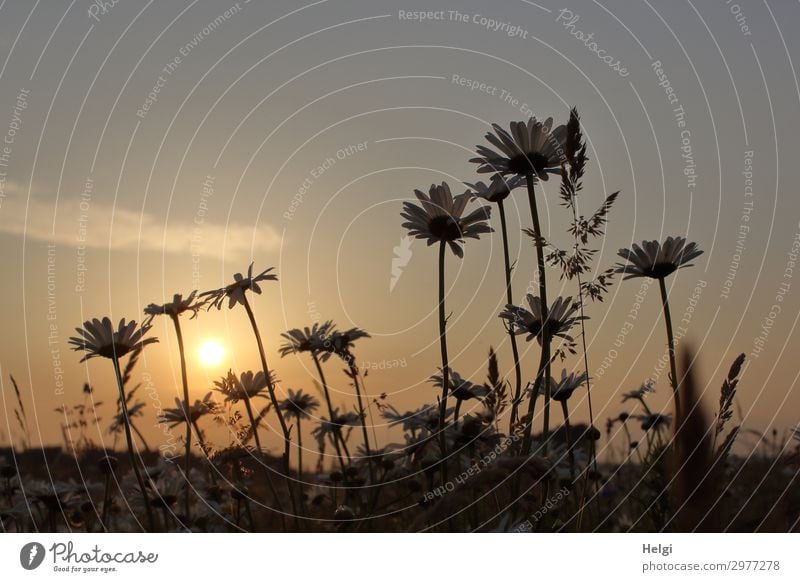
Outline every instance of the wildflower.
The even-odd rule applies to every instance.
[[[249,371],[244,372],[238,377],[230,370],[226,376],[215,382],[216,387],[215,390],[221,393],[225,397],[225,401],[230,401],[234,403],[240,400],[248,400],[257,397],[267,397],[266,391],[268,385],[264,373],[260,371],[256,373]],[[276,381],[273,373],[272,378],[273,383]]]
[[[191,312],[193,319],[197,314],[203,303],[195,302],[197,291],[193,291],[184,299],[182,294],[174,294],[172,302],[161,304],[150,303],[144,310],[144,313],[152,317],[159,315],[167,315],[171,317],[176,317],[187,312]]]
[[[492,212],[490,206],[482,206],[466,216],[462,216],[472,196],[469,192],[453,196],[447,182],[440,185],[431,184],[428,195],[418,190],[413,191],[420,202],[422,206],[409,202],[404,202],[401,216],[407,220],[401,225],[408,229],[411,235],[417,238],[426,240],[429,247],[437,242],[448,245],[456,256],[463,258],[463,251],[459,244],[466,238],[480,239],[478,235],[494,231],[487,222]]]
[[[624,280],[636,277],[648,277],[658,280],[661,294],[663,311],[666,330],[670,365],[670,379],[672,386],[676,410],[680,409],[676,360],[675,355],[675,342],[666,286],[665,281],[666,277],[680,268],[691,266],[690,261],[702,254],[702,250],[694,242],[688,243],[684,237],[668,237],[663,243],[653,240],[643,242],[641,246],[634,244],[631,249],[620,249],[617,254],[628,262],[617,265],[616,272],[625,274]]]
[[[187,407],[185,402],[175,398],[176,408],[166,408],[159,417],[159,421],[168,425],[169,429],[185,422],[195,423],[201,417],[207,414],[212,414],[216,411],[217,405],[212,398],[212,393],[208,392],[202,400],[196,400],[191,406]]]
[[[325,346],[329,351],[338,355],[343,359],[347,361],[352,361],[351,351],[355,346],[354,342],[359,339],[372,337],[367,332],[358,328],[352,328],[343,332],[337,331],[333,331],[328,338]],[[320,358],[325,359],[324,355]]]
[[[251,291],[257,294],[261,294],[261,289],[258,283],[264,281],[277,281],[277,276],[269,273],[275,269],[269,268],[257,275],[253,276],[253,262],[248,266],[248,273],[246,278],[240,273],[234,274],[234,282],[226,286],[219,289],[202,293],[199,297],[208,297],[209,303],[209,307],[215,307],[221,310],[224,299],[228,298],[228,308],[231,309],[238,303],[245,305],[245,291]]]
[[[528,334],[527,338],[528,342],[535,337],[541,345],[544,322],[542,300],[538,297],[527,293],[526,297],[530,310],[520,306],[506,305],[506,309],[500,314],[501,318],[507,320],[517,334]],[[550,308],[547,317],[548,338],[561,337],[572,342],[572,337],[567,333],[575,323],[585,318],[577,314],[580,308],[580,304],[573,301],[571,297],[557,297]]]
[[[585,372],[579,374],[571,373],[568,375],[566,369],[563,369],[560,380],[551,378],[551,398],[556,401],[562,402],[567,400],[572,396],[573,392],[586,382],[588,377]],[[540,394],[545,393],[540,387]]]
[[[626,402],[630,400],[634,400],[643,401],[645,395],[654,392],[654,381],[649,379],[641,384],[639,388],[635,390],[624,393],[622,397],[622,403]]]
[[[636,277],[647,277],[655,279],[663,279],[680,268],[692,266],[689,262],[703,253],[694,242],[688,243],[684,237],[668,237],[662,244],[655,240],[643,241],[642,245],[633,244],[632,249],[620,249],[617,254],[628,262],[624,264],[618,264],[615,272],[625,274],[624,280]]]
[[[560,167],[564,157],[564,149],[567,130],[564,124],[552,129],[553,119],[549,118],[543,122],[538,121],[534,116],[526,122],[510,122],[510,132],[493,123],[494,135],[490,132],[485,135],[486,140],[496,148],[495,150],[482,145],[476,146],[478,156],[469,161],[479,164],[478,173],[497,173],[521,176],[535,175],[540,180],[547,181],[550,174],[560,173]]]
[[[295,392],[288,388],[288,397],[280,403],[280,406],[287,416],[292,416],[299,420],[300,419],[309,416],[318,408],[320,403],[316,398],[309,394],[304,394],[302,390]]]
[[[478,198],[495,203],[499,203],[506,199],[514,189],[524,185],[524,179],[520,176],[514,176],[507,178],[500,174],[494,174],[491,179],[488,185],[481,181],[472,184],[466,183],[474,192],[469,192],[474,198]]]
[[[671,414],[651,413],[650,414],[640,415],[636,417],[641,423],[641,429],[645,431],[652,429],[659,431],[668,427],[671,422]]]
[[[314,353],[318,352],[324,348],[330,334],[335,330],[335,326],[332,321],[327,321],[321,324],[315,322],[311,328],[305,326],[302,330],[297,328],[288,331],[281,334],[281,337],[286,340],[279,349],[279,353],[283,357],[292,353],[298,353],[309,352]]]
[[[151,328],[149,320],[142,324],[138,329],[135,321],[126,322],[124,318],[120,321],[116,330],[108,316],[100,320],[96,319],[84,321],[83,328],[75,328],[79,336],[70,337],[68,341],[74,351],[82,351],[87,354],[80,360],[82,362],[94,357],[102,357],[111,359],[120,358],[133,351],[142,348],[146,345],[158,342],[157,338],[143,338]]]
[[[490,392],[485,386],[475,384],[468,380],[462,378],[457,372],[450,370],[449,391],[457,400],[482,399]],[[444,379],[440,369],[440,374],[432,376],[430,380],[435,387],[442,388]]]

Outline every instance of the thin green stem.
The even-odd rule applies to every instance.
[[[535,194],[534,174],[527,174],[526,179],[535,243],[537,262],[537,270],[542,321],[541,338],[542,349],[539,368],[534,387],[534,394],[537,394],[543,380],[544,382],[544,395],[543,444],[545,456],[547,454],[550,431],[550,402],[551,398],[550,389],[551,366],[549,324],[549,305],[547,297],[546,272],[544,259],[543,242]],[[524,447],[525,454],[528,454],[532,437],[533,417],[528,420],[527,432]]]
[[[509,434],[513,434],[513,428],[517,420],[518,408],[521,399],[522,381],[522,377],[521,366],[515,332],[512,326],[508,325],[508,330],[513,356],[515,375],[515,388],[510,415]],[[501,199],[498,203],[498,207],[500,219],[504,258],[504,270],[506,286],[506,292],[507,304],[514,305],[512,287],[512,268],[510,260],[507,225],[503,201]]]
[[[268,389],[269,397],[278,420],[283,436],[284,443],[283,464],[283,474],[285,475],[291,503],[296,517],[297,511],[294,489],[290,473],[290,454],[291,440],[289,431],[275,394],[275,388],[271,376],[264,349],[262,338],[252,309],[246,294],[242,293],[243,303],[250,321],[253,332],[256,339],[263,371]]]
[[[360,386],[358,378],[359,374],[354,358],[349,361],[350,374],[353,379],[355,389],[357,398],[357,402],[361,424],[364,443],[367,455],[367,462],[371,483],[375,483],[373,466],[372,451],[370,445],[366,423],[366,413],[363,404]]]
[[[565,437],[566,445],[567,446],[571,480],[573,483],[575,480],[575,459],[571,436],[571,427],[569,417],[568,404],[566,400],[562,400],[561,405],[564,418]]]
[[[678,382],[675,352],[675,342],[673,334],[672,320],[669,305],[665,280],[662,276],[659,281],[668,342],[668,349],[670,362],[671,378],[671,382],[675,404],[676,411],[680,411],[680,400],[678,388]]]
[[[323,389],[324,395],[328,409],[330,421],[334,421],[334,415],[332,402],[330,396],[330,391],[320,362],[317,353],[312,351],[312,355]],[[338,438],[334,432],[334,437],[333,441],[343,476],[345,473],[345,466]]]
[[[439,301],[438,305],[439,319],[439,331],[442,368],[442,393],[440,402],[439,421],[439,431],[441,454],[441,472],[443,485],[447,481],[446,468],[447,448],[445,430],[447,403],[449,388],[449,366],[446,335],[445,290],[445,260],[446,242],[441,240],[439,251]]]
[[[298,463],[297,476],[298,482],[302,482],[302,458],[303,450],[302,446],[301,425],[301,419],[299,415],[303,413],[298,413],[297,418],[297,426],[298,448]]]
[[[171,315],[175,330],[179,349],[181,368],[181,374],[186,428],[185,461],[184,471],[186,480],[185,485],[184,513],[187,524],[190,519],[190,487],[189,474],[191,463],[191,426],[188,378],[183,338],[179,318],[177,314]]]
[[[154,518],[145,486],[134,450],[134,447],[131,432],[130,421],[125,394],[119,362],[116,355],[111,358],[113,363],[119,390],[120,401],[123,417],[123,424],[128,450],[130,462],[133,470],[142,496],[150,530],[155,532],[155,523]]]

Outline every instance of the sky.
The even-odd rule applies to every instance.
[[[34,443],[62,443],[58,406],[80,404],[85,381],[106,404],[92,440],[110,442],[104,430],[116,392],[110,363],[96,359],[82,365],[66,343],[76,326],[89,317],[141,319],[143,306],[191,291],[218,288],[254,261],[257,271],[274,266],[279,278],[252,301],[280,387],[317,393],[310,359],[278,356],[281,332],[327,319],[372,333],[356,347],[369,394],[404,411],[435,401],[437,391],[427,380],[440,364],[437,330],[437,252],[422,241],[407,243],[399,214],[403,201],[443,180],[459,191],[478,178],[469,160],[491,126],[535,116],[563,122],[574,105],[582,117],[590,161],[578,209],[588,216],[610,192],[621,191],[594,260],[598,271],[615,265],[617,250],[643,240],[685,235],[706,251],[694,265],[667,279],[673,315],[683,330],[678,344],[694,347],[707,410],[714,411],[726,370],[740,352],[748,356],[737,400],[737,421],[756,431],[786,430],[800,421],[796,328],[800,311],[798,148],[800,90],[793,62],[800,60],[800,40],[790,32],[800,12],[796,2],[571,1],[437,2],[425,5],[389,1],[240,2],[120,0],[116,3],[4,1],[0,5],[0,216],[2,319],[0,444],[19,443],[10,374],[20,385]],[[620,394],[654,378],[653,407],[670,411],[668,380],[660,362],[666,345],[657,285],[643,292],[640,280],[616,281],[604,302],[587,306],[586,336],[596,425],[626,409]],[[497,234],[466,242],[464,259],[446,257],[448,336],[453,370],[483,382],[490,346],[498,351],[502,371],[512,380],[510,345],[498,316],[505,303],[501,242]],[[258,369],[260,363],[246,315],[239,309],[207,312],[185,323],[191,397],[201,398],[226,370]],[[181,391],[176,337],[164,317],[151,331],[161,342],[148,348],[136,372],[147,408],[138,426],[155,443],[165,435],[155,418]],[[520,229],[531,225],[526,196],[520,190],[507,204],[516,303],[534,286],[535,251]],[[568,212],[558,204],[558,183],[553,179],[538,190],[544,235],[555,244],[568,245]],[[355,400],[338,363],[328,365],[336,404],[350,411]],[[203,365],[196,351],[209,338],[221,342],[226,354],[217,366]],[[549,295],[576,295],[575,284],[549,272]],[[525,379],[536,374],[538,346],[522,341]],[[586,421],[588,405],[585,389],[574,398],[574,421]],[[581,355],[555,365],[580,372]],[[381,441],[397,438],[374,416]],[[409,259],[393,277],[396,252]],[[221,443],[230,437],[210,424],[206,427]],[[264,439],[277,448],[277,435]]]

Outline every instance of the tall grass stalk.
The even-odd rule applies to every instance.
[[[118,357],[115,353],[111,358],[113,363],[116,378],[119,390],[119,396],[123,417],[123,426],[129,455],[129,459],[139,487],[143,500],[150,531],[155,531],[155,522],[146,487],[139,468],[137,459],[135,454],[131,431],[126,398]]]

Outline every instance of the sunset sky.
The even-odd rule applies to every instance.
[[[444,179],[457,191],[480,178],[469,160],[492,124],[548,116],[564,123],[572,105],[581,112],[591,160],[580,201],[582,213],[591,214],[611,191],[621,191],[595,262],[600,271],[617,263],[616,250],[642,240],[684,235],[706,250],[693,266],[668,279],[675,325],[686,328],[680,343],[696,346],[708,410],[715,409],[723,377],[739,352],[749,355],[737,402],[747,428],[785,430],[800,421],[796,327],[800,316],[800,172],[798,143],[800,91],[792,61],[800,62],[800,42],[790,26],[800,15],[797,3],[575,1],[568,8],[551,0],[414,4],[384,0],[296,2],[121,1],[102,10],[92,2],[44,3],[9,0],[0,4],[0,238],[2,249],[1,447],[18,440],[10,373],[21,386],[34,442],[61,443],[57,406],[80,403],[83,382],[93,385],[102,406],[102,440],[116,395],[111,364],[98,358],[82,365],[66,343],[76,326],[92,316],[141,320],[143,306],[183,293],[220,287],[254,261],[256,271],[274,266],[279,278],[252,301],[281,387],[316,392],[309,358],[279,357],[280,332],[333,318],[340,328],[359,326],[373,335],[357,345],[356,356],[369,371],[365,388],[403,411],[436,401],[436,389],[426,381],[440,363],[437,330],[436,250],[417,240],[392,289],[392,259],[405,234],[400,216],[402,201]],[[589,363],[597,426],[631,406],[620,404],[620,394],[659,374],[658,363],[666,348],[657,284],[637,301],[641,280],[616,281],[604,303],[588,306]],[[512,380],[511,348],[498,315],[506,303],[500,233],[465,243],[465,259],[447,256],[449,335],[452,368],[482,383],[490,345],[499,351],[501,370]],[[201,398],[229,367],[239,372],[261,366],[246,315],[241,308],[209,312],[184,322],[192,397]],[[138,425],[155,445],[162,431],[155,421],[158,406],[171,406],[181,387],[177,346],[168,318],[153,325],[160,344],[148,347],[137,371],[148,410]],[[524,190],[508,202],[517,303],[532,284],[535,255],[530,240],[518,232],[531,224]],[[539,189],[544,234],[556,244],[569,245],[568,212],[559,205],[557,179]],[[339,406],[355,406],[339,362],[327,365]],[[217,340],[226,351],[218,365],[203,365],[197,350],[207,340]],[[575,284],[550,271],[550,295],[576,295]],[[523,341],[525,378],[535,375],[539,347]],[[669,410],[667,372],[660,372],[652,402]],[[574,401],[576,422],[588,418],[584,389]],[[227,444],[227,434],[207,423],[214,440]],[[562,366],[580,371],[583,359],[572,356]],[[423,22],[412,18],[422,5],[432,12]],[[265,440],[277,450],[277,436]]]

